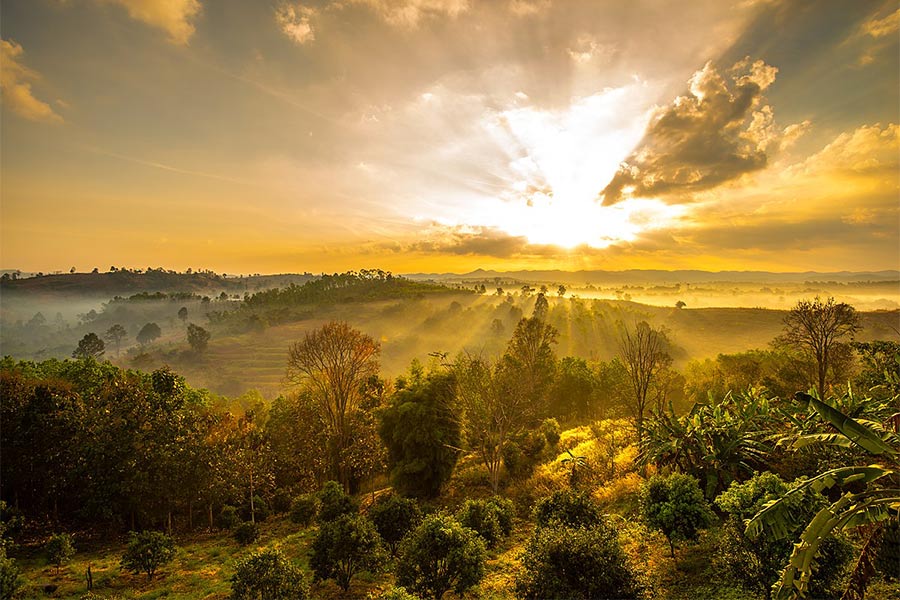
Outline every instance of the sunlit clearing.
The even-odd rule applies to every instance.
[[[635,108],[645,105],[646,87],[637,80],[632,85],[603,91],[588,97],[575,100],[567,110],[543,110],[531,107],[514,108],[494,114],[483,125],[509,157],[510,179],[509,188],[501,193],[498,201],[481,203],[468,217],[476,224],[496,227],[512,235],[525,237],[533,244],[550,244],[568,248],[584,245],[601,248],[618,241],[632,241],[641,230],[650,226],[661,227],[678,215],[676,209],[655,201],[645,200],[614,207],[601,207],[597,199],[599,190],[612,178],[620,163],[639,141],[646,124],[646,115]]]

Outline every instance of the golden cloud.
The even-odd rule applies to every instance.
[[[0,39],[0,60],[3,66],[0,70],[0,88],[3,100],[15,113],[24,118],[35,121],[60,122],[64,120],[46,103],[36,98],[33,94],[30,82],[40,79],[40,74],[24,66],[20,61],[24,53],[23,47],[14,41]]]
[[[169,35],[170,41],[177,44],[186,44],[195,31],[192,21],[200,12],[201,6],[199,0],[99,0],[104,3],[116,4],[125,8],[131,18],[142,22],[152,27],[161,29]]]

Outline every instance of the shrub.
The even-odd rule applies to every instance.
[[[484,577],[485,551],[484,544],[475,532],[463,526],[446,514],[436,514],[428,517],[402,542],[396,570],[397,583],[419,595],[434,600],[440,600],[446,591],[452,589],[459,595],[478,583]]]
[[[422,516],[417,501],[394,494],[390,494],[379,498],[369,511],[369,516],[372,520],[375,527],[381,537],[387,545],[392,555],[396,556],[398,544],[421,520]]]
[[[541,433],[548,444],[555,447],[559,442],[561,435],[561,428],[559,422],[554,418],[548,418],[543,421],[540,428]]]
[[[604,598],[630,599],[639,597],[637,578],[627,564],[625,553],[619,544],[615,530],[601,522],[589,527],[569,527],[558,524],[537,529],[522,555],[523,571],[516,581],[516,596],[525,600],[542,600],[550,598],[585,599]]]
[[[895,519],[884,524],[881,542],[875,560],[875,567],[883,576],[888,582],[900,578],[900,524]]]
[[[245,546],[250,544],[257,540],[260,534],[258,525],[247,520],[236,527],[233,533],[233,537],[240,545]]]
[[[241,522],[241,520],[236,507],[229,505],[224,505],[219,514],[217,522],[220,529],[230,530]]]
[[[296,498],[291,505],[290,514],[290,518],[292,522],[299,524],[305,527],[310,525],[315,519],[319,508],[319,502],[317,496],[313,494],[304,494]]]
[[[707,527],[711,521],[712,514],[696,479],[690,476],[678,473],[674,473],[668,476],[655,475],[641,487],[641,508],[644,518],[651,527],[660,530],[666,537],[670,546],[670,553],[674,558],[674,542],[681,540],[696,540],[699,530]]]
[[[539,527],[545,527],[555,523],[572,527],[590,527],[602,523],[602,515],[598,503],[589,495],[585,492],[580,492],[572,490],[560,490],[539,501],[534,510],[535,521]]]
[[[244,505],[242,506],[241,515],[244,521],[253,520],[258,523],[266,521],[271,512],[267,503],[260,495],[253,495],[253,509],[251,512],[251,505],[249,501]]]
[[[504,536],[510,534],[512,527],[512,517],[514,509],[511,501],[495,497],[487,500],[467,500],[457,514],[457,518],[460,524],[473,530],[484,540],[488,547],[492,547]]]
[[[56,566],[56,571],[57,575],[62,564],[68,561],[75,553],[72,536],[66,533],[53,534],[45,545],[45,550],[48,562]]]
[[[324,484],[318,495],[319,504],[318,521],[323,524],[330,522],[345,514],[352,514],[357,513],[358,509],[352,498],[345,493],[341,484],[335,481],[329,481]]]
[[[14,560],[9,558],[5,555],[5,551],[0,551],[0,596],[3,600],[15,598],[18,591],[24,584],[24,580],[20,576],[20,572]]]
[[[785,537],[777,539],[763,532],[756,540],[749,540],[745,534],[745,519],[751,518],[768,502],[782,497],[792,486],[775,474],[766,472],[756,474],[744,483],[734,482],[716,498],[715,503],[727,516],[717,543],[717,562],[723,572],[746,588],[767,596],[771,587],[779,578],[783,568],[790,558],[794,542],[799,536],[806,522],[827,503],[824,497],[811,491],[796,500],[797,526],[785,533]],[[816,598],[829,596],[829,590],[838,580],[851,557],[850,545],[842,537],[832,537],[822,543],[815,577],[810,582],[809,595]]]
[[[371,593],[367,596],[367,600],[421,600],[418,596],[413,595],[404,588],[400,586],[394,586],[378,595]]]
[[[290,494],[288,490],[280,488],[273,494],[271,504],[271,512],[278,514],[283,514],[290,511],[292,503]]]
[[[314,580],[334,579],[338,586],[345,592],[349,589],[351,579],[357,572],[365,570],[374,571],[382,564],[384,558],[381,539],[370,521],[360,514],[344,514],[332,522],[322,524],[312,546],[312,553],[310,557],[310,567],[314,574]]]
[[[230,579],[232,586],[231,600],[306,600],[310,596],[301,570],[276,549],[264,549],[250,554],[236,562],[234,575]]]
[[[120,563],[123,568],[133,573],[146,573],[149,581],[159,567],[171,561],[175,554],[175,545],[171,537],[160,532],[152,531],[144,531],[140,533],[130,532],[129,542],[125,552],[122,557]]]

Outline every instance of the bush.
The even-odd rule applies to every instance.
[[[400,586],[394,586],[378,595],[371,593],[367,596],[367,600],[420,600],[420,598],[410,593],[404,588]]]
[[[766,472],[756,474],[744,483],[734,482],[716,498],[715,503],[727,516],[717,543],[717,562],[720,569],[732,579],[748,589],[766,595],[772,585],[777,581],[793,550],[793,542],[797,540],[804,527],[816,512],[828,503],[823,496],[810,490],[797,499],[795,508],[797,525],[786,532],[786,537],[776,539],[765,533],[751,541],[745,535],[745,519],[751,518],[768,502],[782,497],[792,486],[775,474]],[[825,540],[820,547],[820,555],[816,560],[818,567],[810,583],[809,596],[817,598],[830,596],[829,591],[838,581],[851,557],[851,545],[841,537],[833,537]]]
[[[301,569],[290,561],[278,549],[264,549],[250,554],[236,562],[234,575],[230,579],[232,586],[231,600],[307,600],[309,593]]]
[[[384,558],[381,539],[370,521],[360,514],[344,514],[332,522],[322,524],[312,546],[312,553],[310,557],[310,567],[314,574],[314,581],[321,580],[334,579],[338,586],[345,592],[349,589],[351,579],[359,570],[375,571],[382,563]]]
[[[369,516],[379,534],[388,547],[392,556],[396,556],[398,543],[423,519],[417,501],[394,494],[390,494],[379,498],[369,511]]]
[[[219,528],[229,530],[239,524],[241,520],[236,507],[229,505],[224,505],[219,514],[217,521]]]
[[[66,533],[52,535],[45,546],[45,550],[48,562],[56,566],[56,571],[57,575],[62,564],[68,561],[75,553],[72,536]]]
[[[486,501],[491,506],[492,506],[497,517],[500,528],[503,535],[507,535],[511,534],[513,527],[513,520],[515,516],[515,508],[514,503],[510,499],[499,496],[493,496]]]
[[[548,444],[555,447],[559,442],[561,435],[561,428],[559,422],[554,418],[548,418],[543,421],[540,428],[541,433]]]
[[[305,527],[310,526],[315,519],[319,508],[319,502],[317,496],[313,494],[304,494],[296,498],[291,505],[290,512],[290,517],[291,521]]]
[[[644,519],[653,528],[660,530],[666,537],[670,546],[670,553],[674,558],[674,542],[679,540],[690,541],[696,539],[699,530],[707,527],[712,519],[712,514],[696,479],[690,476],[678,473],[674,473],[668,476],[655,475],[641,487],[641,508]]]
[[[460,524],[473,530],[483,539],[488,547],[493,547],[506,533],[501,523],[499,513],[502,509],[496,504],[486,500],[467,500],[457,514],[457,519]]]
[[[534,514],[538,527],[544,527],[556,524],[572,527],[589,527],[600,524],[603,520],[601,511],[597,502],[585,492],[579,492],[572,490],[563,490],[555,492],[550,496],[539,501],[535,507]]]
[[[516,479],[522,479],[531,475],[546,445],[546,439],[541,432],[530,431],[519,435],[504,444],[501,455],[504,467],[509,475]]]
[[[122,557],[120,563],[123,568],[133,573],[146,573],[149,581],[159,567],[171,561],[175,554],[175,545],[171,537],[160,532],[152,531],[144,531],[140,533],[134,532],[129,533],[129,542],[125,552]]]
[[[241,515],[244,521],[253,520],[258,523],[263,522],[270,516],[270,510],[267,502],[260,495],[253,495],[253,511],[251,511],[251,505],[249,501],[244,505],[242,506]],[[251,519],[251,512],[256,516]]]
[[[616,532],[605,523],[601,522],[589,527],[569,527],[558,524],[537,529],[522,555],[523,571],[516,581],[516,596],[525,600],[542,600],[552,598],[583,599],[606,598],[627,599],[640,597],[636,576],[628,566],[625,554],[618,541]]]
[[[318,519],[319,523],[324,524],[333,521],[342,515],[347,514],[354,514],[358,512],[358,508],[352,498],[345,493],[341,484],[335,481],[327,481],[318,494],[319,506]]]
[[[895,520],[886,522],[883,527],[882,539],[875,560],[875,569],[880,572],[887,581],[892,581],[900,578],[900,523]]]
[[[247,521],[242,523],[234,529],[233,536],[234,538],[240,545],[245,546],[250,544],[257,540],[260,534],[258,525],[249,521]]]
[[[23,586],[25,582],[20,576],[20,572],[14,560],[9,558],[5,555],[5,551],[0,551],[0,597],[4,600],[10,599],[15,597],[19,589]]]
[[[397,583],[423,597],[435,600],[440,600],[446,591],[453,589],[459,596],[483,579],[486,552],[483,542],[474,531],[464,527],[446,514],[436,514],[428,517],[402,542],[396,570]]]
[[[288,490],[281,488],[276,491],[272,497],[271,506],[271,511],[276,514],[283,514],[290,511],[292,503],[290,494]]]

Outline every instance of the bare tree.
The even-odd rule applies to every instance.
[[[349,473],[341,458],[350,442],[350,418],[364,396],[365,384],[370,377],[378,374],[380,345],[373,339],[343,322],[331,321],[317,330],[306,334],[303,340],[292,344],[289,350],[287,373],[288,382],[309,390],[320,404],[326,416],[331,433],[337,444],[336,449],[338,476],[345,489],[349,490]]]
[[[672,360],[668,352],[669,343],[665,331],[652,329],[647,322],[641,321],[631,331],[627,326],[623,326],[620,335],[619,346],[631,386],[632,396],[629,400],[628,405],[635,419],[639,445],[642,443],[643,435],[644,414],[651,399],[650,392],[657,379],[671,364]]]
[[[784,332],[776,341],[808,351],[812,354],[817,366],[817,388],[820,398],[824,399],[825,390],[828,371],[835,361],[837,350],[843,338],[851,336],[860,329],[859,318],[854,307],[845,303],[836,303],[832,296],[823,302],[818,296],[813,300],[800,300],[784,318]]]

